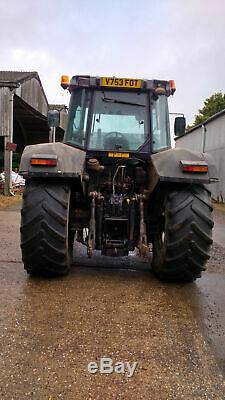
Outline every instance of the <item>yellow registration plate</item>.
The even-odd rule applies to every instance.
[[[130,88],[132,89],[141,88],[141,82],[143,82],[139,79],[122,78],[110,77],[101,77],[101,86],[112,87]]]
[[[108,152],[108,157],[115,158],[129,158],[129,153],[113,152]]]

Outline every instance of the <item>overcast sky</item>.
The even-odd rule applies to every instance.
[[[111,75],[125,77],[175,79],[177,90],[170,102],[170,112],[184,112],[188,122],[192,122],[195,114],[202,105],[205,98],[217,91],[225,92],[225,0],[108,0],[0,0],[0,70],[38,71],[49,103],[68,103],[68,95],[60,88],[60,75],[65,74],[71,76],[79,73],[103,76]]]

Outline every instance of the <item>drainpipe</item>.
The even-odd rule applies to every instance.
[[[207,130],[205,125],[203,124],[202,123],[203,135],[203,154],[205,152],[205,148],[206,138],[206,134]]]
[[[49,143],[55,143],[56,131],[56,127],[50,127],[49,130]]]

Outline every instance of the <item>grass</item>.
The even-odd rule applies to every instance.
[[[22,197],[22,195],[20,194],[16,194],[15,196],[11,196],[9,197],[2,194],[0,194],[0,210],[4,209],[9,206],[13,205],[21,201]]]

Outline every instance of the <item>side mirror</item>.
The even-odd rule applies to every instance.
[[[48,124],[50,128],[53,127],[58,127],[60,124],[60,112],[57,110],[49,110],[47,116],[47,118]]]
[[[174,131],[175,135],[179,137],[180,136],[184,135],[185,134],[186,124],[186,119],[183,117],[176,117],[175,120],[174,127]]]

